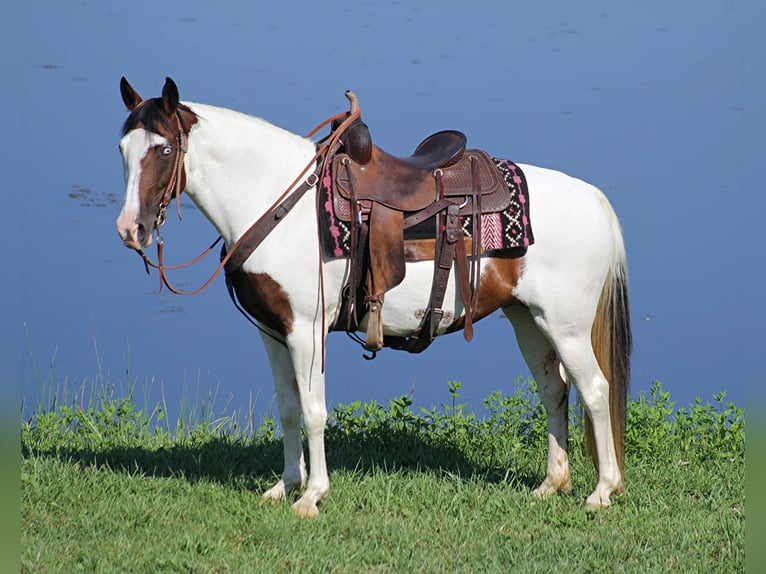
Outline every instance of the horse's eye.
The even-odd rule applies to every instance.
[[[168,145],[163,148],[162,153],[165,156],[169,156],[172,152],[172,147]]]

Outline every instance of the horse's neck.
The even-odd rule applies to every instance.
[[[227,109],[192,103],[188,106],[201,118],[189,135],[187,169],[187,193],[228,242],[237,238],[283,193],[313,156],[315,147],[310,141],[256,118]]]

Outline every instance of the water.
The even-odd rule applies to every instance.
[[[231,306],[221,281],[191,300],[157,292],[157,276],[146,277],[139,259],[120,245],[113,226],[122,197],[122,166],[116,146],[125,112],[118,93],[119,76],[125,75],[143,96],[158,96],[166,74],[174,77],[184,99],[236,108],[301,134],[347,106],[343,90],[355,89],[376,142],[393,153],[406,154],[429,132],[450,128],[465,130],[471,145],[517,161],[556,168],[594,183],[606,192],[623,222],[631,275],[635,344],[633,395],[659,379],[681,405],[726,389],[729,398],[743,404],[746,386],[766,380],[763,364],[757,360],[764,312],[757,285],[765,278],[755,229],[765,203],[759,178],[764,82],[755,58],[764,51],[755,27],[766,11],[761,3],[692,2],[612,4],[439,2],[279,3],[138,2],[119,4],[62,0],[12,4],[3,26],[5,136],[2,143],[6,232],[12,239],[6,254],[2,285],[2,362],[5,381],[20,381],[22,397],[34,408],[42,381],[75,386],[100,377],[148,395],[147,403],[180,404],[180,396],[216,395],[217,406],[243,410],[253,401],[259,414],[273,401],[270,370],[257,333]],[[328,398],[331,404],[412,394],[420,407],[449,401],[446,380],[463,380],[462,397],[474,408],[496,387],[512,392],[514,378],[528,374],[506,320],[491,316],[477,325],[475,340],[467,346],[459,335],[442,338],[420,358],[387,350],[370,364],[344,335],[331,336],[328,349]],[[164,231],[169,259],[185,262],[213,240],[215,231],[186,201],[182,223],[171,218]],[[214,257],[179,278],[181,286],[196,287],[214,267]]]

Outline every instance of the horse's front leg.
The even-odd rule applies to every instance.
[[[271,488],[264,493],[262,499],[266,501],[274,502],[285,499],[291,491],[302,488],[306,480],[306,471],[303,453],[300,427],[301,421],[301,403],[291,356],[287,347],[267,335],[262,334],[263,341],[270,361],[274,380],[278,411],[283,433],[284,468],[281,479]]]
[[[295,514],[302,517],[315,517],[319,513],[317,504],[329,493],[329,481],[325,453],[324,435],[327,418],[327,412],[325,400],[325,378],[322,370],[323,334],[316,333],[313,323],[309,323],[299,326],[297,320],[293,332],[287,339],[291,354],[305,431],[308,442],[310,472],[305,490],[299,500],[292,505]]]

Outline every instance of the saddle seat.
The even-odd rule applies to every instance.
[[[397,162],[403,164],[402,169],[410,168],[419,172],[426,171],[430,172],[435,169],[453,164],[465,150],[467,141],[465,134],[456,130],[442,130],[427,137],[418,145],[412,155],[407,157],[395,158]]]
[[[420,210],[436,201],[436,189],[434,185],[434,171],[452,165],[457,162],[465,151],[466,137],[463,133],[455,130],[446,130],[432,134],[419,144],[412,155],[408,157],[396,157],[373,145],[367,161],[360,161],[352,147],[348,147],[347,155],[340,154],[336,157],[335,162],[345,162],[345,168],[353,165],[353,169],[340,170],[336,168],[336,172],[350,174],[341,184],[342,193],[350,200],[353,193],[357,201],[372,201],[402,212],[412,212]]]

